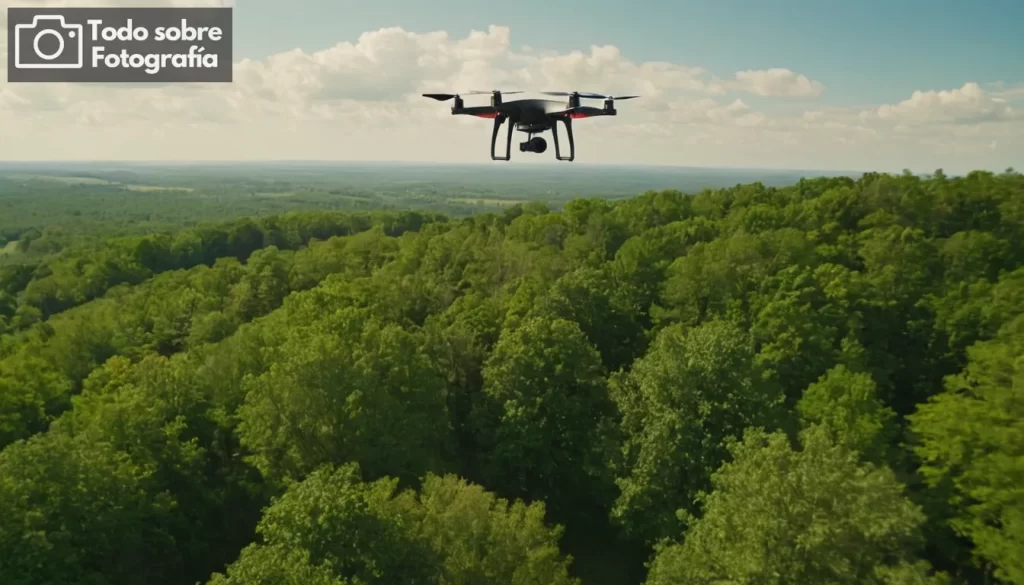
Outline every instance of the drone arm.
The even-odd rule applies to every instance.
[[[468,115],[483,118],[494,118],[498,117],[499,113],[493,106],[474,106],[470,107],[457,107],[452,109],[452,115]]]
[[[504,115],[498,115],[494,120],[491,143],[491,156],[492,160],[502,161],[506,161],[510,160],[512,136],[514,128],[514,124],[509,122],[506,145],[506,154],[502,157],[497,156],[495,152],[497,138],[501,125],[505,122],[506,118]]]
[[[563,116],[575,119],[583,119],[601,116],[612,116],[617,115],[617,111],[603,108],[598,108],[586,106],[571,108],[561,111],[552,113],[553,116]]]

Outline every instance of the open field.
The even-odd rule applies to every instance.
[[[27,174],[13,173],[6,176],[13,181],[53,181],[71,185],[108,185],[122,188],[134,191],[165,191],[169,190],[188,191],[193,191],[190,187],[133,184],[127,184],[116,181],[92,177],[69,176],[38,174]]]

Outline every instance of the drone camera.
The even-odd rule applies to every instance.
[[[535,137],[525,142],[520,143],[520,152],[532,152],[540,154],[546,151],[547,143],[545,139],[541,137]]]

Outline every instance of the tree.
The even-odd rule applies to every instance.
[[[538,502],[530,504],[502,499],[478,486],[452,475],[442,476],[428,475],[419,493],[407,490],[396,502],[406,514],[416,519],[419,534],[443,559],[440,569],[442,583],[500,583],[512,585],[578,585],[577,580],[570,577],[569,570],[572,559],[559,551],[559,541],[563,532],[561,526],[548,527],[545,523],[545,506]]]
[[[151,483],[150,470],[133,464],[127,455],[104,443],[92,443],[63,435],[44,434],[9,445],[0,454],[0,570],[5,584],[20,585],[47,583],[131,585],[136,583],[173,584],[182,570],[169,529],[173,521],[174,500]]]
[[[609,434],[614,407],[609,397],[599,355],[575,323],[560,319],[528,318],[517,328],[503,331],[484,369],[484,396],[474,409],[475,427],[480,438],[482,472],[487,486],[503,495],[545,501],[558,515],[604,499],[606,471],[605,463],[610,454]]]
[[[409,583],[444,584],[505,583],[512,585],[578,585],[568,574],[569,560],[557,550],[561,529],[545,527],[543,504],[510,503],[454,476],[427,475],[420,491],[397,491],[397,481],[385,477],[367,484],[361,480],[357,464],[337,467],[325,465],[291,487],[268,508],[258,527],[264,542],[248,546],[223,575],[215,575],[209,585],[241,585],[256,582],[296,585],[306,578],[316,585]]]
[[[833,440],[850,450],[859,453],[868,461],[880,464],[887,462],[887,453],[898,434],[895,413],[878,399],[876,385],[868,373],[850,371],[845,365],[839,365],[831,369],[816,382],[808,387],[796,407],[804,427],[819,425],[830,433]]]
[[[284,342],[275,351],[267,371],[249,380],[244,404],[239,410],[240,421],[238,431],[242,443],[252,451],[252,461],[269,480],[299,479],[323,463],[360,462],[370,478],[391,475],[414,484],[426,471],[442,471],[451,455],[451,431],[446,405],[445,382],[422,351],[422,335],[377,320],[365,309],[347,308],[307,326],[288,329]]]
[[[912,431],[917,437],[916,452],[922,460],[921,471],[929,485],[939,494],[945,495],[952,510],[951,524],[955,530],[973,541],[975,556],[993,569],[996,577],[1012,584],[1024,584],[1024,489],[1024,403],[1019,395],[1024,379],[1024,317],[1019,317],[1005,327],[996,339],[976,344],[968,349],[969,363],[963,372],[949,378],[944,392],[932,398],[909,417]]]
[[[638,321],[636,312],[622,302],[609,286],[609,277],[597,269],[581,268],[562,277],[531,303],[528,314],[572,321],[576,323],[599,352],[603,363],[609,371],[615,371],[629,364],[646,349],[643,329]]]
[[[769,585],[795,585],[808,583],[902,585],[913,583],[940,585],[945,582],[945,575],[930,575],[929,567],[914,556],[925,515],[903,495],[903,488],[887,468],[858,463],[856,453],[832,442],[824,428],[812,427],[802,434],[802,449],[794,450],[785,434],[749,429],[742,441],[729,446],[733,460],[712,474],[713,491],[703,496],[703,517],[693,520],[682,544],[668,543],[658,546],[646,585],[690,585],[722,583],[755,583]]]
[[[639,360],[628,374],[616,377],[613,395],[622,413],[625,463],[620,471],[618,482],[621,491],[613,516],[628,532],[649,542],[679,532],[681,527],[674,513],[678,508],[694,512],[693,504],[696,494],[707,487],[710,476],[727,455],[724,444],[729,437],[739,437],[744,428],[752,425],[773,427],[782,423],[780,408],[784,397],[777,385],[763,379],[755,363],[751,337],[729,321],[713,321],[691,329],[678,325],[663,329],[644,358]]]
[[[249,546],[241,551],[239,559],[227,567],[226,573],[214,573],[207,585],[352,585],[351,581],[338,577],[327,561],[316,565],[311,561],[309,552],[305,549],[291,548],[279,545]]]
[[[439,564],[435,554],[402,523],[402,519],[388,503],[394,497],[398,481],[385,477],[371,483],[363,483],[358,465],[349,464],[339,467],[325,465],[314,470],[302,481],[293,485],[266,510],[257,527],[263,543],[250,545],[234,568],[234,583],[241,583],[239,577],[269,569],[280,573],[287,569],[307,572],[310,567],[324,566],[334,576],[342,580],[368,584],[407,583],[414,585],[437,583],[435,567]],[[276,553],[260,552],[265,547],[284,549]],[[287,559],[291,566],[283,565],[281,559]]]

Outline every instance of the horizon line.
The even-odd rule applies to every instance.
[[[211,160],[166,159],[19,159],[17,160],[0,160],[0,166],[24,164],[40,165],[45,164],[102,165],[122,164],[129,165],[191,166],[271,164],[378,165],[436,166],[492,166],[511,169],[512,165],[501,165],[495,164],[502,161],[458,161],[372,160],[344,159],[233,159]],[[515,166],[527,166],[533,168],[549,166],[567,168],[580,167],[613,169],[618,168],[646,168],[664,170],[706,170],[776,172],[807,172],[849,174],[863,174],[869,172],[897,172],[895,171],[870,171],[841,169],[741,166],[711,166],[652,164],[626,164],[575,162],[568,166],[551,163],[527,162],[517,162]]]
[[[326,165],[406,166],[481,167],[489,166],[512,171],[512,165],[497,164],[506,161],[443,161],[332,159],[269,159],[232,159],[210,160],[172,159],[30,159],[0,160],[0,167],[10,167],[20,165],[98,165],[153,166],[174,167],[230,165],[245,166],[256,164],[271,164],[284,166],[305,164]],[[577,161],[567,166],[551,162],[517,161],[515,166],[535,169],[547,167],[559,167],[569,169],[581,167],[607,169],[647,169],[665,171],[699,170],[704,171],[735,171],[804,174],[816,173],[839,176],[863,175],[868,173],[891,174],[901,174],[909,170],[912,174],[922,176],[931,175],[941,170],[948,176],[965,176],[970,173],[980,171],[1000,174],[1006,169],[995,169],[973,168],[959,172],[947,171],[941,167],[925,171],[905,168],[898,170],[866,170],[749,166],[699,166],[660,164],[632,164],[598,163]]]

